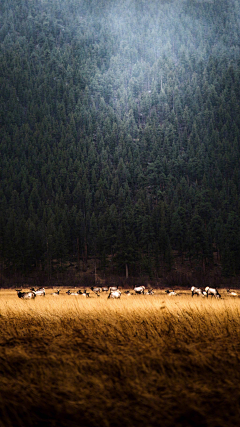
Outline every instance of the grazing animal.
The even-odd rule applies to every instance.
[[[145,286],[137,286],[139,287],[135,287],[134,290],[136,294],[144,294]]]
[[[90,289],[98,296],[100,296],[99,293],[100,293],[102,288],[100,287],[91,287]]]
[[[231,289],[227,289],[227,291],[228,295],[236,297],[234,296],[238,296],[239,295],[235,292],[229,290]]]
[[[39,288],[36,290],[33,288],[29,289],[34,292],[35,292],[36,296],[38,295],[39,296],[45,296],[45,289],[43,288]]]
[[[205,290],[207,293],[207,299],[210,294],[212,298],[214,296],[216,298],[221,298],[221,295],[219,293],[217,289],[213,288],[206,287]]]
[[[149,295],[153,295],[154,293],[153,289],[149,290],[144,294]]]
[[[88,291],[87,293],[85,289],[83,292],[80,290],[77,292],[80,296],[81,295],[87,297],[91,296],[90,295],[90,294]]]
[[[114,291],[110,291],[109,296],[108,294],[108,299],[111,298],[119,299],[121,296],[121,292],[120,290],[116,290]]]
[[[191,288],[192,293],[192,297],[196,294],[197,296],[202,295],[200,296],[205,296],[203,292],[205,292],[201,289],[193,286]]]
[[[51,294],[51,295],[56,296],[58,296],[60,292],[59,288],[56,292],[52,293]]]
[[[24,299],[33,299],[37,296],[36,295],[34,291],[26,292],[22,292],[22,290],[16,290],[17,292],[18,297]]]
[[[177,296],[177,293],[174,291],[170,290],[167,290],[164,292],[168,294],[168,296]]]
[[[79,295],[79,291],[77,292],[72,292],[69,290],[65,293],[72,296],[78,296]]]
[[[131,295],[130,291],[125,291],[124,294],[127,294],[125,295],[129,296]]]
[[[44,288],[40,288],[35,291],[36,295],[41,296],[45,296],[46,292],[45,294],[45,289]]]
[[[81,294],[84,295],[87,297],[90,297],[90,293],[88,291],[87,293],[85,289],[84,292]]]
[[[106,287],[102,287],[102,292],[108,292],[109,288],[108,286],[104,286]]]

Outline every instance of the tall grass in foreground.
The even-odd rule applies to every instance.
[[[240,299],[213,300],[201,298],[192,299],[189,294],[171,299],[165,295],[123,297],[119,300],[107,300],[106,295],[92,298],[62,296],[54,297],[48,295],[44,298],[38,297],[34,300],[26,301],[19,300],[14,292],[0,292],[0,427],[25,426],[104,426],[108,427],[129,426],[236,426],[240,424],[240,371],[239,360],[240,338]]]

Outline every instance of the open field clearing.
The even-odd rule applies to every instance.
[[[91,298],[67,296],[63,290],[58,297],[51,296],[48,290],[46,296],[27,301],[17,298],[15,290],[0,291],[0,423],[1,427],[52,426],[95,426],[113,427],[128,426],[204,426],[215,427],[240,425],[240,298],[231,298],[221,291],[223,299],[191,297],[190,292],[183,291],[179,297],[168,297],[162,290],[153,295],[122,296],[120,300],[108,300],[106,294],[98,298],[93,293]]]

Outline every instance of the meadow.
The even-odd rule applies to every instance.
[[[121,300],[108,300],[106,294],[98,298],[92,294],[91,298],[67,296],[64,291],[57,297],[52,296],[48,290],[46,296],[27,301],[19,300],[14,290],[0,290],[0,427],[26,427],[30,426],[65,427],[85,426],[98,427],[142,426],[207,427],[240,426],[240,370],[239,366],[240,346],[240,298],[231,298],[221,289],[222,299],[191,297],[190,291],[183,291],[179,297],[169,297],[162,291],[157,291],[154,296],[140,295],[127,297],[123,294]]]

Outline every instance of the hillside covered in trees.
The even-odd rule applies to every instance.
[[[87,263],[88,257],[96,258],[99,268],[103,271],[111,265],[111,271],[121,275],[140,276],[144,274],[154,278],[173,267],[173,253],[204,269],[213,264],[213,254],[217,255],[223,275],[237,275],[240,268],[240,66],[240,5],[238,0],[183,0],[169,1],[147,0],[2,0],[0,4],[0,180],[0,258],[2,269],[27,272],[34,268],[50,271],[53,260],[59,268],[66,261]]]

